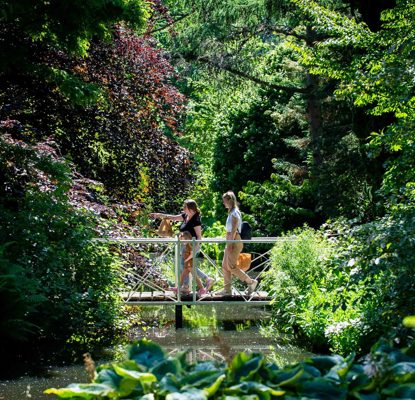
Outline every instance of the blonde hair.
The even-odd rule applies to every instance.
[[[201,214],[200,211],[200,210],[197,205],[196,201],[191,199],[188,199],[184,201],[184,205],[187,206],[188,209],[196,213],[197,214]]]
[[[222,195],[222,198],[226,198],[231,204],[231,207],[229,211],[233,209],[239,209],[236,197],[233,191],[228,191]]]
[[[184,240],[191,240],[192,238],[192,236],[190,232],[188,231],[184,231],[179,234],[183,237]]]

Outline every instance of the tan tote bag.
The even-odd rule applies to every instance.
[[[249,270],[251,263],[252,259],[252,255],[249,253],[240,253],[238,257],[237,266],[240,269],[245,272],[245,271]]]
[[[158,229],[158,235],[162,237],[172,237],[173,235],[173,231],[171,221],[167,219],[162,219]]]

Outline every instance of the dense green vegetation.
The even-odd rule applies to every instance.
[[[66,2],[63,8],[51,2],[38,1],[32,13],[27,1],[3,2],[0,31],[3,58],[0,67],[0,211],[0,280],[2,353],[8,359],[24,359],[38,349],[42,355],[63,348],[79,357],[86,350],[105,345],[115,339],[121,327],[119,293],[121,281],[120,265],[126,263],[125,257],[91,240],[101,235],[122,236],[126,234],[139,234],[147,229],[142,223],[138,230],[134,225],[143,218],[153,202],[163,207],[175,208],[185,195],[191,181],[189,152],[177,144],[173,137],[178,134],[184,98],[173,85],[174,71],[152,39],[141,35],[158,10],[138,1],[99,1],[92,3]],[[6,361],[2,367],[11,372]]]
[[[233,1],[219,2],[193,2],[190,13],[185,3],[171,2],[172,14],[186,16],[177,20],[175,36],[161,35],[160,39],[179,61],[191,96],[187,138],[192,149],[198,138],[205,144],[198,155],[202,164],[200,182],[218,194],[230,188],[238,191],[245,217],[254,223],[257,235],[280,235],[294,229],[300,242],[274,249],[273,266],[266,282],[268,290],[275,293],[275,326],[294,333],[315,350],[364,353],[382,334],[397,335],[397,340],[404,340],[406,332],[400,328],[400,320],[407,314],[414,299],[413,261],[411,257],[414,212],[413,189],[414,76],[413,71],[414,34],[411,28],[415,18],[413,3],[408,1],[382,1],[369,10],[364,2],[334,1],[255,1],[245,4]],[[318,230],[297,230],[305,223]],[[207,130],[214,139],[205,140]]]
[[[50,144],[40,144],[35,148],[7,138],[0,140],[0,162],[2,183],[0,201],[0,223],[2,228],[0,232],[0,290],[1,306],[0,339],[3,344],[8,343],[3,349],[5,359],[16,356],[17,351],[29,351],[32,355],[34,343],[46,347],[60,346],[64,343],[72,343],[74,348],[82,349],[96,343],[109,343],[119,327],[120,302],[116,292],[119,285],[118,258],[111,254],[106,246],[91,241],[96,235],[96,222],[90,213],[72,207],[69,191],[73,183],[68,165],[57,156]]]
[[[365,355],[383,334],[403,346],[410,345],[411,333],[400,325],[404,316],[412,314],[415,300],[414,254],[415,206],[414,174],[415,89],[415,4],[409,0],[383,0],[369,6],[361,0],[261,0],[121,1],[67,2],[15,0],[1,2],[0,48],[4,56],[0,64],[0,338],[9,350],[51,343],[61,347],[75,344],[86,350],[107,342],[119,330],[120,310],[116,294],[122,282],[121,265],[141,258],[91,241],[93,237],[150,234],[152,226],[147,217],[149,211],[177,212],[184,198],[191,196],[201,205],[207,235],[222,232],[224,217],[220,194],[229,189],[237,192],[245,218],[251,222],[257,236],[295,235],[296,241],[275,245],[264,285],[276,297],[272,307],[275,325],[316,351]]]
[[[248,354],[240,353],[227,365],[216,364],[210,361],[193,364],[187,363],[184,354],[176,357],[168,357],[161,347],[150,341],[142,340],[128,347],[126,361],[99,366],[92,384],[73,384],[61,389],[48,389],[46,393],[57,394],[59,398],[80,399],[97,399],[184,400],[204,400],[211,398],[222,400],[269,400],[278,398],[285,399],[400,399],[411,398],[415,395],[413,347],[402,351],[396,350],[388,342],[380,342],[375,346],[364,364],[355,362],[353,354],[346,358],[339,356],[317,356],[309,358],[295,365],[282,368],[265,360],[263,355],[256,353]]]

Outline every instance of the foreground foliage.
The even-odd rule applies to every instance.
[[[415,397],[415,360],[413,347],[401,351],[393,348],[387,342],[380,342],[374,347],[364,363],[354,362],[354,354],[346,358],[337,355],[310,357],[297,364],[282,368],[266,361],[263,355],[258,353],[240,353],[227,365],[214,363],[210,361],[189,365],[185,360],[185,353],[174,358],[167,356],[163,349],[151,341],[144,339],[129,346],[126,361],[100,366],[92,383],[88,384],[71,384],[67,388],[46,390],[45,393],[57,395],[61,398],[72,399],[125,399],[148,400],[164,399],[169,400],[202,400],[210,398],[224,400],[243,399],[247,400],[294,399],[365,399],[370,400],[394,398],[399,399]]]

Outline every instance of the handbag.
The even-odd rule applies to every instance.
[[[173,231],[171,221],[167,219],[162,219],[158,229],[158,235],[162,237],[172,237],[173,235]]]
[[[245,271],[249,270],[251,263],[252,259],[252,255],[249,253],[240,253],[238,257],[237,263],[237,267],[243,271]]]

